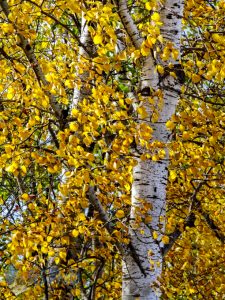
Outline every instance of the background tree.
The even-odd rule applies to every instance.
[[[123,299],[159,299],[160,292],[163,299],[221,299],[224,294],[224,237],[223,233],[224,221],[224,99],[223,95],[224,67],[224,42],[223,33],[224,1],[186,1],[180,52],[181,19],[183,12],[183,3],[168,1],[23,1],[0,1],[1,13],[0,81],[1,103],[0,111],[1,209],[1,296],[11,299],[117,299],[121,298],[122,264],[123,257]],[[167,224],[165,229],[165,194],[168,160],[167,147],[171,158],[169,183],[167,192],[168,204]],[[181,99],[174,116],[168,120],[175,111],[179,95]],[[165,267],[161,276],[162,260]]]

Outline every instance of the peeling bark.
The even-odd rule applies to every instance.
[[[148,212],[152,219],[151,224],[141,224],[138,229],[133,226],[135,222],[131,221],[131,226],[130,233],[132,242],[138,255],[146,275],[143,274],[131,256],[124,258],[123,275],[123,291],[122,300],[133,300],[137,298],[141,300],[155,300],[160,299],[160,290],[157,286],[157,278],[161,276],[163,258],[162,251],[163,245],[160,241],[165,225],[165,215],[166,191],[168,167],[168,153],[166,159],[157,162],[149,161],[142,161],[138,158],[138,163],[134,170],[133,177],[134,179],[132,189],[132,202],[131,219],[135,219],[136,214],[135,210],[141,203],[140,199],[145,199],[153,208]],[[153,131],[153,140],[158,140],[166,144],[169,142],[169,134],[165,125],[174,112],[179,99],[180,81],[168,75],[164,78],[162,83],[158,81],[158,76],[154,71],[154,59],[150,56],[143,62],[141,82],[142,89],[150,86],[154,90],[163,89],[164,99],[164,104],[157,123],[152,124]],[[176,1],[166,0],[164,6],[161,11],[161,19],[163,23],[161,30],[165,42],[167,41],[172,42],[175,47],[180,51],[181,17],[183,10],[183,0]],[[137,38],[135,45],[139,47],[140,41],[137,34],[134,29],[129,35],[133,39]],[[129,23],[130,18],[124,17],[123,23],[127,28],[132,27]],[[158,236],[157,241],[153,237],[153,231],[157,232]],[[175,61],[169,60],[174,64],[179,64],[179,58]],[[126,11],[125,1],[119,1],[123,2],[124,12]],[[146,108],[149,113],[149,107]]]

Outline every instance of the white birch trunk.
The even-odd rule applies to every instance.
[[[89,54],[94,50],[92,49],[91,48],[91,39],[90,34],[88,30],[88,24],[83,14],[82,16],[81,25],[81,29],[80,42],[82,46],[79,47],[78,60],[78,61],[82,58],[86,59],[90,59]],[[70,106],[70,110],[78,106],[78,105],[84,98],[90,94],[90,89],[88,89],[81,84],[81,87],[75,87],[74,89],[72,102]],[[77,77],[80,82],[78,84],[83,82],[86,83],[86,81],[89,75],[88,72],[84,72],[80,74],[79,69],[79,67],[76,68],[76,73]],[[66,183],[66,179],[65,174],[67,170],[64,167],[62,171],[61,183],[64,184]],[[64,205],[66,201],[66,199],[62,194],[62,205]]]
[[[124,259],[123,270],[123,289],[122,300],[132,300],[136,299],[143,300],[155,300],[160,299],[160,292],[157,286],[157,277],[160,277],[162,270],[162,263],[163,259],[161,246],[163,246],[160,242],[153,239],[152,235],[152,231],[156,231],[160,239],[165,223],[160,220],[160,216],[165,218],[166,188],[167,183],[168,155],[167,159],[156,162],[150,161],[141,161],[139,158],[137,166],[134,169],[133,177],[134,179],[132,187],[132,203],[131,218],[135,219],[135,208],[140,205],[139,199],[144,199],[153,206],[149,214],[152,218],[150,225],[151,229],[143,223],[137,230],[130,229],[132,243],[139,257],[142,267],[145,271],[145,275],[139,268],[130,255]],[[168,75],[164,80],[164,85],[163,89],[164,95],[164,105],[157,123],[151,124],[154,130],[153,139],[166,143],[169,141],[169,133],[166,128],[165,124],[175,111],[176,106],[179,99],[179,92],[180,86],[179,81]],[[178,50],[180,49],[181,23],[181,18],[184,4],[182,0],[166,0],[163,8],[161,12],[161,19],[164,25],[162,26],[161,31],[165,41],[171,41]],[[160,88],[157,74],[153,76],[154,70],[151,58],[147,58],[143,66],[142,73],[141,84],[142,88],[146,86],[146,81],[154,89]],[[179,57],[177,61],[171,62],[178,64]],[[140,233],[141,228],[144,233]]]
[[[84,59],[90,59],[89,54],[89,53],[93,53],[94,50],[93,45],[90,34],[88,30],[88,24],[84,16],[85,15],[82,15],[81,26],[81,32],[80,41],[83,46],[79,46],[79,54],[78,61],[83,58]],[[74,90],[73,99],[72,103],[71,108],[77,107],[78,103],[82,101],[84,98],[90,94],[90,89],[87,88],[82,85],[82,83],[86,83],[87,77],[88,79],[89,74],[88,72],[84,72],[81,74],[79,74],[79,68],[77,68],[77,76],[81,82],[81,87],[76,87]],[[88,53],[86,51],[87,49]]]

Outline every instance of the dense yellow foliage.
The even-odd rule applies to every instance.
[[[152,139],[152,126],[137,121],[149,115],[142,102],[148,101],[152,108],[151,122],[156,122],[162,106],[163,91],[156,91],[146,100],[139,95],[133,109],[130,92],[138,93],[141,59],[153,50],[159,52],[163,61],[177,57],[178,53],[171,45],[164,45],[160,31],[160,1],[134,1],[133,16],[145,40],[140,49],[135,51],[121,24],[115,4],[111,1],[38,1],[1,0],[0,27],[0,211],[1,294],[4,299],[42,299],[47,292],[50,299],[65,299],[69,295],[73,295],[74,299],[80,299],[85,292],[95,294],[96,299],[119,299],[121,291],[121,254],[118,250],[118,243],[129,244],[128,230],[130,207],[130,193],[132,182],[132,170],[136,163],[133,148],[140,145],[146,149],[143,159],[159,160],[165,157],[165,146],[169,147],[171,160],[168,190],[168,212],[167,231],[163,238],[165,244],[169,243],[168,236],[178,229],[182,233],[166,256],[164,276],[161,280],[165,299],[221,299],[225,293],[224,235],[225,227],[224,167],[225,119],[224,101],[225,55],[224,19],[225,13],[225,1],[187,0],[184,15],[184,31],[182,41],[182,62],[186,77],[179,106],[175,116],[166,124],[173,138],[169,146]],[[86,17],[94,51],[88,56],[79,56],[82,15]],[[107,214],[112,232],[90,203],[88,192],[90,186],[95,187],[97,196]],[[90,92],[77,107],[71,107],[74,90],[86,90]],[[149,208],[143,200],[143,205],[136,210],[141,219]],[[186,220],[192,212],[195,217],[192,226],[186,226]],[[8,278],[13,266],[16,271],[13,284]],[[119,38],[125,49],[118,53],[117,46]],[[164,68],[159,64],[156,71],[163,76]],[[83,82],[81,74],[87,74]],[[171,71],[171,76],[177,76]]]

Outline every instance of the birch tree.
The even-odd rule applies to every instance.
[[[78,300],[111,299],[177,299],[173,297],[202,297],[206,281],[210,288],[206,296],[221,299],[223,268],[215,263],[223,264],[223,254],[224,238],[223,231],[224,137],[223,82],[225,75],[223,64],[223,29],[224,3],[200,0],[198,4],[186,0],[185,11],[183,1],[104,1],[32,1],[2,0],[0,4],[0,56],[1,60],[0,69],[0,152],[1,170],[0,187],[1,279],[1,297],[12,299],[74,299]],[[213,272],[215,268],[221,276],[215,276]],[[181,38],[183,14],[184,32]],[[197,288],[193,278],[199,279]],[[208,242],[211,237],[215,247]],[[207,262],[202,268],[202,258]],[[166,216],[166,196],[168,211]]]
[[[140,297],[140,299],[159,299],[159,293],[157,293],[157,279],[160,275],[162,270],[163,252],[163,244],[159,242],[161,238],[164,229],[168,164],[168,153],[165,153],[165,159],[158,161],[144,161],[140,158],[134,169],[132,189],[132,200],[131,217],[134,221],[136,217],[136,208],[140,207],[143,199],[147,200],[150,208],[148,213],[151,221],[150,224],[142,221],[141,226],[136,227],[131,222],[131,231],[132,241],[135,248],[140,259],[143,269],[141,269],[131,257],[128,264],[124,263],[123,288],[123,299],[135,299],[135,297]],[[149,49],[142,59],[142,67],[140,79],[140,91],[144,99],[144,103],[143,107],[147,111],[144,121],[148,124],[150,120],[153,130],[152,139],[166,146],[169,141],[169,134],[166,127],[166,123],[174,113],[179,99],[180,91],[180,87],[183,82],[184,76],[180,62],[180,41],[182,28],[181,23],[184,1],[165,1],[159,8],[159,12],[155,12],[151,18],[160,24],[160,30],[163,40],[163,45],[160,49],[160,53],[154,53],[157,51],[152,46],[150,41]],[[132,18],[132,15],[127,6],[127,1],[119,1],[119,13],[123,24],[135,47],[139,50],[146,42],[142,38]],[[155,112],[148,101],[148,96],[153,98]],[[143,122],[142,117],[139,122]],[[139,153],[143,153],[141,148]]]

